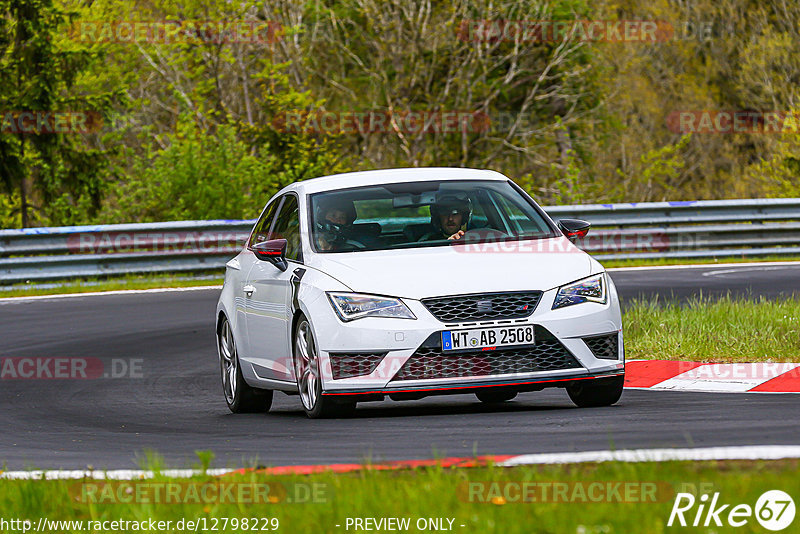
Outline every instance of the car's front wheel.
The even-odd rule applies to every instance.
[[[322,378],[318,347],[310,324],[305,317],[301,317],[297,325],[295,336],[294,350],[295,372],[299,394],[305,411],[309,418],[319,418],[341,416],[349,414],[354,410],[356,403],[349,401],[340,401],[322,395]]]
[[[223,318],[220,323],[218,331],[218,349],[223,390],[228,407],[234,413],[255,413],[268,411],[272,405],[273,394],[272,390],[263,390],[255,388],[246,383],[243,377],[234,335],[230,323],[227,318]]]
[[[620,398],[623,391],[624,383],[624,376],[582,381],[567,387],[567,391],[570,398],[578,407],[593,407],[610,406],[617,402]]]

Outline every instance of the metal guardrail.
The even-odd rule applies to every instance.
[[[744,257],[800,255],[800,199],[768,199],[553,206],[544,208],[552,218],[583,218],[593,224],[593,229],[579,246],[599,259]],[[151,273],[221,271],[226,261],[236,254],[248,236],[254,220],[219,220],[215,221],[194,221],[0,230],[0,283],[50,280],[80,277]]]

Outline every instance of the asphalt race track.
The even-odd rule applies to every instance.
[[[609,270],[623,302],[632,298],[653,298],[657,296],[660,300],[673,300],[684,301],[693,297],[719,297],[729,293],[735,297],[752,298],[765,297],[771,299],[800,294],[800,263],[787,263],[778,264],[764,264],[756,265],[692,267],[673,267],[650,269],[634,269],[619,271]]]
[[[797,444],[800,413],[796,394],[722,394],[627,390],[619,404],[610,408],[575,409],[562,389],[523,394],[500,408],[483,406],[472,396],[436,397],[410,402],[363,403],[353,418],[338,420],[307,420],[297,398],[277,393],[270,414],[230,415],[222,398],[213,330],[213,311],[218,289],[181,292],[114,295],[0,303],[0,357],[78,357],[140,361],[141,378],[81,380],[1,380],[0,389],[0,469],[41,468],[135,468],[147,449],[157,450],[171,467],[189,467],[196,463],[195,450],[213,450],[216,455],[215,466],[276,465],[410,459],[481,454],[513,454],[630,448]],[[800,264],[786,265],[619,271],[611,273],[623,299],[652,294],[683,299],[700,294],[778,297],[800,291]]]

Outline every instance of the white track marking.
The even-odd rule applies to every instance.
[[[791,458],[800,458],[800,446],[762,445],[764,446],[744,446],[692,448],[631,449],[557,453],[545,453],[518,455],[495,464],[506,467],[525,465],[550,464],[593,463],[613,461],[622,462],[708,461],[735,460],[775,460]],[[16,471],[0,472],[0,479],[27,480],[62,480],[79,479],[124,480],[149,479],[155,475],[152,471],[132,470],[95,471],[80,470],[54,470],[50,471]],[[199,475],[203,472],[196,470],[184,469],[182,470],[166,470],[159,472],[163,476],[174,478],[185,478]],[[231,473],[234,469],[208,469],[206,475],[219,476]]]
[[[203,290],[222,289],[222,285],[208,285],[206,286],[192,286],[176,288],[161,288],[128,290],[120,290],[93,292],[47,295],[0,298],[0,305],[4,304],[43,300],[70,298],[89,297],[113,295],[141,294],[156,293],[179,292]]]
[[[653,270],[693,269],[712,268],[716,268],[755,267],[759,266],[763,267],[770,266],[800,266],[800,261],[786,261],[782,262],[758,262],[736,263],[704,264],[673,265],[659,266],[620,267],[607,269],[608,272],[642,271]]]
[[[715,276],[729,274],[734,273],[738,273],[756,271],[761,271],[784,270],[785,268],[791,266],[781,266],[764,265],[760,266],[747,267],[740,269],[728,269],[718,270],[701,273],[702,276]]]
[[[513,466],[535,464],[558,464],[617,461],[624,462],[702,461],[719,460],[775,460],[789,458],[800,458],[800,446],[788,446],[767,445],[763,446],[745,446],[700,448],[650,449],[616,450],[558,453],[531,454],[518,456],[499,463],[503,466]]]

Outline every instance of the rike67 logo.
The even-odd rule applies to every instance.
[[[677,493],[671,512],[667,526],[689,526],[698,527],[721,526],[741,527],[748,524],[753,518],[763,527],[772,531],[782,531],[791,525],[795,517],[796,510],[794,500],[786,493],[779,490],[771,490],[762,494],[757,500],[754,507],[747,504],[726,504],[721,501],[719,492],[714,493],[710,498],[708,494],[702,494],[699,499],[690,493]]]

